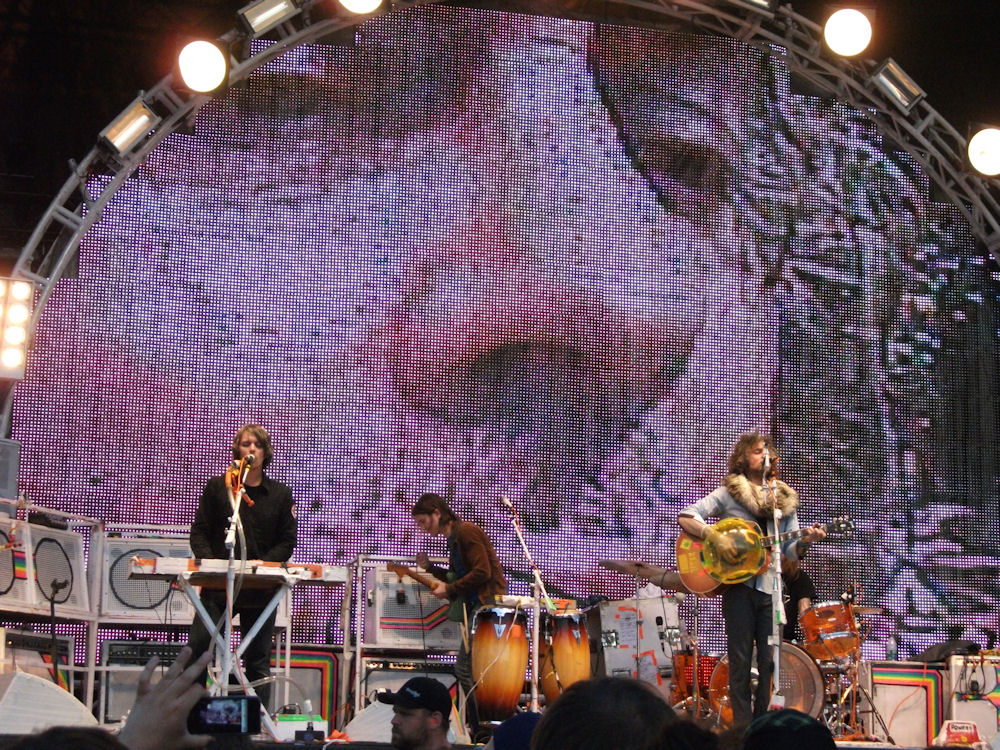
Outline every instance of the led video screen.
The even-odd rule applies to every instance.
[[[517,508],[526,544],[553,595],[626,599],[637,581],[599,566],[601,560],[638,560],[672,568],[679,510],[720,484],[730,448],[740,433],[758,427],[777,436],[783,478],[799,490],[803,523],[850,514],[858,531],[814,546],[805,563],[825,601],[854,586],[862,603],[885,611],[870,618],[865,651],[878,654],[889,631],[899,631],[903,655],[958,634],[994,646],[997,604],[997,268],[950,205],[934,200],[920,167],[885,144],[867,117],[836,102],[797,94],[781,61],[729,38],[428,6],[363,23],[353,46],[315,45],[292,49],[198,112],[192,132],[171,134],[121,188],[81,245],[78,276],[62,280],[48,302],[14,406],[13,437],[22,441],[22,484],[34,502],[118,522],[189,524],[204,482],[227,467],[232,435],[246,421],[266,425],[276,449],[271,475],[293,487],[301,529],[295,559],[345,565],[359,555],[444,554],[444,543],[418,534],[408,510],[421,492],[438,491],[491,535],[517,592],[527,592],[532,574],[501,497]],[[298,599],[295,640],[323,642],[339,616],[339,593]],[[718,599],[701,604],[704,643],[722,649]]]

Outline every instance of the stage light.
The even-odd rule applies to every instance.
[[[886,94],[903,112],[907,113],[927,94],[902,69],[892,58],[888,58],[876,69],[871,78],[871,82]]]
[[[150,132],[160,124],[161,119],[140,97],[135,100],[99,134],[101,140],[112,147],[120,154],[126,154]]]
[[[969,160],[974,169],[986,176],[995,176],[1000,174],[1000,128],[994,127],[982,127],[969,140],[967,150]]]
[[[377,9],[381,4],[382,0],[339,0],[340,4],[347,10],[352,13],[359,14],[365,14],[370,13]]]
[[[872,39],[872,26],[867,16],[860,11],[852,8],[843,8],[834,12],[827,21],[824,28],[824,37],[830,49],[841,56],[848,57],[854,56],[865,50]]]
[[[298,14],[301,10],[293,0],[260,0],[259,2],[251,3],[238,10],[238,15],[242,18],[247,27],[255,37],[264,34]]]
[[[181,77],[185,85],[191,90],[202,93],[206,93],[216,90],[226,81],[228,74],[228,56],[215,44],[201,39],[187,44],[182,50],[178,58],[178,65]]]
[[[0,348],[0,379],[20,379],[24,377],[27,341],[28,337],[26,325],[31,316],[31,308],[33,304],[34,290],[31,284],[20,280],[2,279],[0,283],[0,326],[3,344]]]
[[[726,0],[730,4],[748,10],[771,14],[777,4],[777,0]]]

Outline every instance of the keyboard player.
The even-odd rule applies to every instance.
[[[291,490],[287,486],[268,477],[265,472],[274,457],[268,432],[261,425],[247,424],[240,428],[233,441],[232,454],[235,463],[253,456],[242,483],[247,497],[239,504],[246,545],[246,558],[275,562],[286,562],[291,558],[297,539],[297,524]],[[208,480],[201,495],[190,533],[190,544],[196,559],[229,559],[225,541],[233,506],[232,472]],[[244,653],[244,672],[252,683],[270,677],[270,662],[275,616],[273,612]],[[240,591],[234,604],[233,615],[239,614],[241,636],[254,625],[270,599],[273,592],[247,589]],[[206,588],[201,591],[201,600],[210,617],[223,628],[226,609],[226,591]],[[211,636],[197,615],[192,624],[189,641],[196,658],[211,646]],[[254,688],[264,706],[269,705],[270,681]],[[237,561],[241,558],[240,540],[237,535],[235,554]]]

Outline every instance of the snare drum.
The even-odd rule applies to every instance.
[[[527,617],[524,610],[508,607],[495,606],[479,608],[474,618],[471,651],[472,671],[476,686],[474,693],[480,721],[501,721],[513,715],[523,690],[528,662],[529,648],[527,633]]]
[[[579,611],[566,611],[554,614],[542,613],[539,655],[539,675],[540,685],[548,703],[554,701],[570,684],[591,678],[591,658],[587,628],[586,615]]]
[[[671,703],[676,704],[680,703],[686,699],[693,697],[693,693],[691,689],[694,666],[693,653],[675,651],[672,655],[673,674],[671,696]],[[721,657],[717,655],[699,653],[698,660],[698,681],[699,691],[702,697],[707,697],[711,677]]]
[[[799,619],[804,637],[804,648],[816,659],[822,661],[830,661],[848,657],[855,653],[860,645],[860,638],[854,616],[850,605],[837,600],[819,603],[802,614]]]
[[[798,646],[786,641],[781,646],[780,680],[786,708],[793,708],[816,718],[820,718],[825,698],[825,684],[822,674],[812,657]],[[732,710],[729,698],[729,664],[727,655],[716,666],[711,676],[708,693],[709,705],[719,718],[720,723],[727,726],[732,725]],[[753,683],[757,678],[756,667],[754,665],[751,688],[751,696],[756,692]],[[756,665],[756,651],[751,660],[751,664]]]

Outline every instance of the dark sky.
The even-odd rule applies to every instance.
[[[235,11],[246,2],[223,0],[0,0],[0,243],[0,257],[16,255],[68,174],[67,160],[83,158],[95,142],[98,132],[144,88],[150,88],[169,71],[180,43],[201,32],[215,37],[234,25]],[[1000,0],[881,0],[876,5],[876,30],[872,48],[864,54],[876,60],[892,55],[928,94],[928,102],[964,134],[968,121],[1000,123],[1000,98],[994,78],[1000,66],[1000,46],[994,41],[1000,25]],[[821,23],[827,4],[813,0],[792,0],[791,6],[801,14]]]

